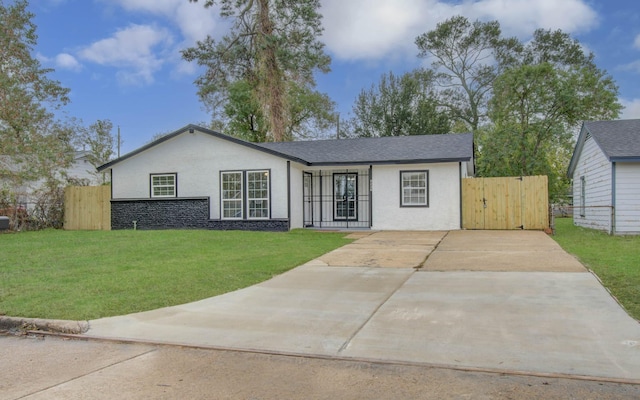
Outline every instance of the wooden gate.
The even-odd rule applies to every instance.
[[[549,228],[548,201],[548,181],[547,176],[530,176],[526,177],[472,178],[463,178],[462,187],[462,224],[464,229],[504,229],[508,230],[517,229],[540,230]]]
[[[110,206],[111,190],[111,186],[70,186],[65,189],[65,202],[64,229],[69,230],[111,230],[111,211]]]

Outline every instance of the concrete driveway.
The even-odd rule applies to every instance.
[[[512,231],[454,231],[450,232],[365,232],[357,234],[358,240],[266,282],[227,294],[188,304],[140,313],[90,321],[89,337],[288,354],[446,366],[467,369],[596,377],[640,383],[640,324],[628,316],[593,275],[542,232]]]

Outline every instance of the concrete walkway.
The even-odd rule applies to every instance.
[[[361,233],[357,241],[261,284],[198,302],[141,313],[90,321],[89,337],[219,348],[438,365],[496,371],[514,371],[538,374],[563,374],[640,381],[640,324],[628,316],[591,273],[542,232],[457,231],[453,232],[391,232]]]

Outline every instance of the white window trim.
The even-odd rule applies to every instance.
[[[172,198],[177,197],[177,173],[151,173],[150,176],[150,198]],[[173,185],[154,185],[154,179],[160,177],[173,177]],[[154,194],[154,189],[162,187],[169,187],[173,188],[173,194],[168,194],[158,195]]]
[[[271,217],[271,171],[267,168],[262,170],[243,170],[221,171],[220,176],[220,218],[223,220],[269,220]],[[241,207],[242,205],[240,216],[236,217],[225,217],[224,213],[225,209],[225,202],[236,201],[239,199],[224,199],[224,175],[228,174],[241,174]],[[266,174],[267,178],[267,198],[250,198],[248,186],[249,176],[250,173],[257,173]],[[267,216],[263,217],[250,217],[249,201],[267,201]]]
[[[243,171],[222,171],[220,177],[220,186],[221,190],[220,194],[221,202],[221,219],[228,220],[240,220],[244,219],[244,211],[245,207],[244,194],[244,177]],[[240,174],[240,198],[224,198],[225,189],[224,188],[224,175],[237,175]],[[241,205],[240,212],[240,216],[236,217],[227,217],[224,215],[225,211],[225,203],[236,202],[239,200]]]
[[[270,170],[251,170],[250,171],[246,171],[245,175],[246,199],[247,218],[252,220],[257,219],[266,220],[270,218],[270,199],[271,195],[270,190]],[[254,197],[256,198],[249,197],[249,175],[256,173],[266,177],[267,183],[266,193],[267,191],[267,197]],[[266,206],[267,215],[264,217],[251,217],[250,214],[251,209],[249,208],[250,201],[267,201],[267,208]]]
[[[409,170],[407,171],[400,171],[400,207],[429,207],[429,170]],[[416,187],[412,189],[424,189],[425,199],[424,203],[408,203],[405,199],[405,187],[403,186],[405,174],[413,174],[418,173],[424,174],[425,178],[425,184],[424,188]]]

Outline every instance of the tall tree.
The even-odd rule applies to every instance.
[[[527,64],[509,69],[494,81],[493,97],[490,103],[489,115],[493,123],[478,139],[481,149],[481,154],[478,160],[478,173],[484,176],[532,175],[543,174],[549,176],[551,197],[561,196],[568,185],[565,174],[573,145],[573,132],[579,121],[593,119],[609,119],[617,117],[622,106],[617,101],[618,89],[610,76],[591,65],[561,66],[543,62],[538,64]]]
[[[502,64],[496,62],[497,59],[510,60],[510,55],[522,45],[514,38],[503,39],[498,21],[483,22],[479,21],[471,22],[464,16],[455,16],[438,24],[435,29],[418,36],[415,42],[419,50],[419,57],[433,59],[432,68],[436,73],[437,82],[440,88],[441,105],[447,108],[452,118],[465,123],[471,131],[475,132],[486,117],[486,107],[489,100],[493,82],[502,70]]]
[[[291,114],[294,107],[290,102],[296,100],[294,95],[300,87],[311,91],[315,86],[314,72],[329,72],[330,57],[324,53],[324,46],[318,39],[322,32],[319,0],[205,0],[205,7],[219,5],[222,17],[232,20],[232,30],[218,42],[210,37],[183,51],[183,57],[188,61],[196,61],[207,69],[196,81],[201,99],[214,113],[230,122],[229,126],[240,130],[240,134],[253,140],[271,140],[275,141],[292,140],[290,136],[295,129],[294,123],[302,123]],[[327,113],[325,108],[332,105],[317,95],[318,102],[313,109],[323,110],[308,118],[323,118]]]
[[[433,87],[434,75],[432,71],[417,70],[397,76],[391,72],[382,76],[377,86],[373,86],[368,90],[362,90],[357,98],[353,107],[353,116],[347,124],[352,135],[362,137],[395,136],[449,133],[450,123],[447,113],[439,109],[437,105],[436,94]]]
[[[441,103],[451,111],[452,117],[467,124],[476,134],[478,176],[491,176],[549,174],[551,196],[558,196],[568,184],[563,173],[568,163],[573,143],[573,132],[581,120],[617,118],[621,107],[617,99],[618,89],[611,77],[595,65],[593,54],[585,51],[578,41],[563,31],[538,29],[526,44],[515,39],[502,37],[498,21],[469,23],[466,18],[458,16],[439,24],[435,29],[416,38],[421,57],[433,57],[432,69],[437,73]]]
[[[78,129],[80,133],[76,139],[76,147],[88,151],[88,159],[93,166],[97,167],[111,160],[115,155],[116,138],[112,135],[113,124],[109,119],[99,120],[85,128]],[[101,180],[103,184],[108,182],[106,181],[107,175],[96,171],[95,176]]]
[[[70,141],[74,133],[69,130],[70,126],[55,120],[52,111],[67,103],[69,89],[62,87],[60,83],[47,77],[53,70],[42,68],[38,60],[31,55],[37,42],[36,27],[32,20],[34,15],[27,10],[27,0],[17,0],[7,6],[0,0],[0,155],[5,159],[0,164],[0,180],[15,187],[27,182],[45,178],[53,171],[70,164]]]

